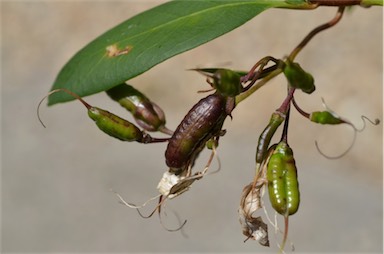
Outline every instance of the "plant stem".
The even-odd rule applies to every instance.
[[[293,61],[296,56],[307,44],[314,36],[320,32],[329,28],[337,24],[340,20],[343,14],[345,7],[339,7],[339,8],[336,15],[333,19],[328,22],[317,27],[310,32],[300,43],[291,53],[288,58],[289,60],[293,62]]]
[[[271,73],[261,80],[255,85],[245,92],[240,94],[241,95],[236,96],[235,101],[236,105],[251,95],[260,88],[264,85],[269,81],[278,75],[282,72],[282,69],[279,68],[271,72]]]
[[[287,96],[284,100],[280,107],[276,110],[284,114],[288,114],[287,113],[290,107],[291,102],[294,97],[293,96],[296,89],[291,87],[289,87]]]
[[[360,5],[362,1],[363,0],[310,0],[309,2],[312,4],[316,4],[319,6],[343,6]]]
[[[375,6],[373,5],[383,6],[383,0],[362,0],[361,3],[362,6]]]
[[[290,104],[288,104],[288,107],[285,120],[281,140],[282,141],[286,143],[288,143],[288,129],[289,125],[290,111]]]
[[[315,4],[319,6],[340,6],[338,7],[345,6],[350,6],[357,5],[366,6],[379,5],[383,6],[383,0],[310,0],[309,3],[311,4]]]
[[[294,98],[293,97],[292,102],[293,104],[296,109],[300,114],[306,118],[310,119],[308,118],[310,118],[310,114],[301,109],[296,102]]]

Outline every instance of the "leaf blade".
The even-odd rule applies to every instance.
[[[87,45],[71,58],[57,76],[52,89],[65,88],[75,92],[81,96],[85,96],[104,91],[137,76],[169,58],[203,44],[220,36],[238,27],[268,8],[285,6],[285,2],[281,0],[275,1],[238,0],[194,1],[175,0],[161,5],[137,15],[106,32]],[[55,94],[49,98],[49,105],[72,100],[70,96],[63,94]]]

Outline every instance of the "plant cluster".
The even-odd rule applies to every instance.
[[[294,59],[316,34],[337,24],[343,14],[345,7],[339,7],[335,17],[330,21],[315,28],[283,59],[267,56],[261,59],[248,71],[241,71],[219,68],[203,68],[193,69],[206,77],[211,89],[207,90],[210,94],[198,101],[188,112],[175,130],[171,130],[167,127],[165,114],[161,108],[144,94],[125,82],[106,90],[108,96],[130,112],[135,120],[136,124],[100,108],[92,106],[74,92],[66,88],[58,88],[51,91],[48,96],[61,91],[78,100],[86,107],[89,116],[104,133],[123,141],[145,143],[167,142],[165,153],[165,163],[168,168],[164,173],[157,186],[159,194],[150,200],[158,199],[158,204],[148,218],[156,212],[161,215],[161,208],[166,200],[177,197],[190,189],[193,183],[208,174],[211,163],[216,156],[220,140],[227,132],[222,128],[226,118],[232,118],[237,105],[264,86],[273,78],[281,74],[285,76],[287,83],[287,96],[272,114],[269,121],[260,135],[256,146],[255,173],[251,182],[244,187],[238,211],[242,230],[247,239],[257,240],[262,246],[269,246],[268,225],[263,219],[255,214],[265,207],[263,199],[264,193],[268,193],[269,200],[274,210],[284,218],[283,238],[280,248],[283,252],[287,238],[289,217],[298,212],[300,200],[298,172],[292,149],[288,142],[288,131],[290,123],[290,111],[294,108],[305,118],[317,124],[335,125],[344,124],[352,126],[356,133],[362,130],[355,127],[352,123],[336,114],[324,104],[325,110],[308,113],[300,107],[295,98],[295,93],[300,92],[310,94],[315,91],[315,79]],[[211,149],[211,155],[204,169],[195,170],[195,163],[203,149]],[[130,53],[131,47],[119,48],[115,46],[106,48],[108,57],[118,57]],[[280,141],[274,145],[270,143],[281,124],[283,129]],[[138,209],[147,204],[147,202],[140,206],[128,202],[116,193],[122,203],[129,207]],[[161,132],[169,137],[163,138],[152,137],[151,132]],[[277,225],[273,223],[264,209],[269,224],[278,229]],[[373,124],[378,124],[379,120],[372,121],[362,116],[363,121],[368,120]],[[329,158],[338,158],[344,154],[332,157],[324,155]],[[185,223],[170,231],[180,229]]]

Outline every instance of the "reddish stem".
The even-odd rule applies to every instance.
[[[294,98],[293,98],[292,102],[297,111],[303,116],[309,119],[310,118],[310,114],[301,109],[298,105]]]
[[[361,5],[362,0],[310,0],[309,3],[311,4],[315,4],[319,6],[340,6],[338,7],[344,6]]]
[[[289,108],[291,101],[292,101],[295,90],[296,89],[291,87],[288,89],[288,93],[287,97],[286,97],[281,105],[277,110],[278,111],[284,114],[286,114]]]
[[[342,17],[345,7],[339,7],[339,8],[336,15],[333,19],[328,22],[317,27],[310,32],[300,43],[291,53],[288,58],[289,60],[293,61],[296,56],[306,45],[314,36],[320,32],[329,28],[335,25],[339,22]],[[319,0],[319,2],[328,2],[323,0],[321,1]],[[330,2],[339,2],[337,1],[327,1]],[[340,1],[341,2],[344,0]]]

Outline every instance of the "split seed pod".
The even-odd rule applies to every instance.
[[[267,170],[267,175],[269,196],[272,207],[280,214],[287,216],[296,213],[299,207],[300,199],[299,189],[297,175],[297,171],[292,150],[286,142],[282,141],[276,146],[276,148],[269,160]]]
[[[268,225],[264,222],[260,216],[256,217],[253,217],[253,213],[262,208],[261,199],[261,189],[263,185],[255,185],[253,182],[248,185],[244,187],[239,209],[239,220],[242,227],[243,234],[248,238],[245,240],[252,239],[257,241],[263,246],[269,246]]]
[[[148,131],[160,131],[171,135],[172,131],[168,130],[165,126],[166,123],[164,111],[157,105],[151,101],[142,93],[133,87],[124,83],[117,86],[106,91],[109,96],[114,100],[118,102],[121,106],[127,109],[134,117],[139,126]]]
[[[261,245],[265,246],[269,246],[268,225],[264,222],[260,216],[254,218],[254,214],[260,209],[263,208],[262,196],[264,195],[264,188],[266,181],[267,162],[274,151],[276,145],[272,145],[268,150],[266,158],[262,163],[257,166],[258,168],[255,176],[253,181],[243,189],[242,198],[241,196],[240,206],[238,210],[239,216],[239,220],[242,227],[243,233],[247,238],[246,240],[251,239],[258,241]]]

